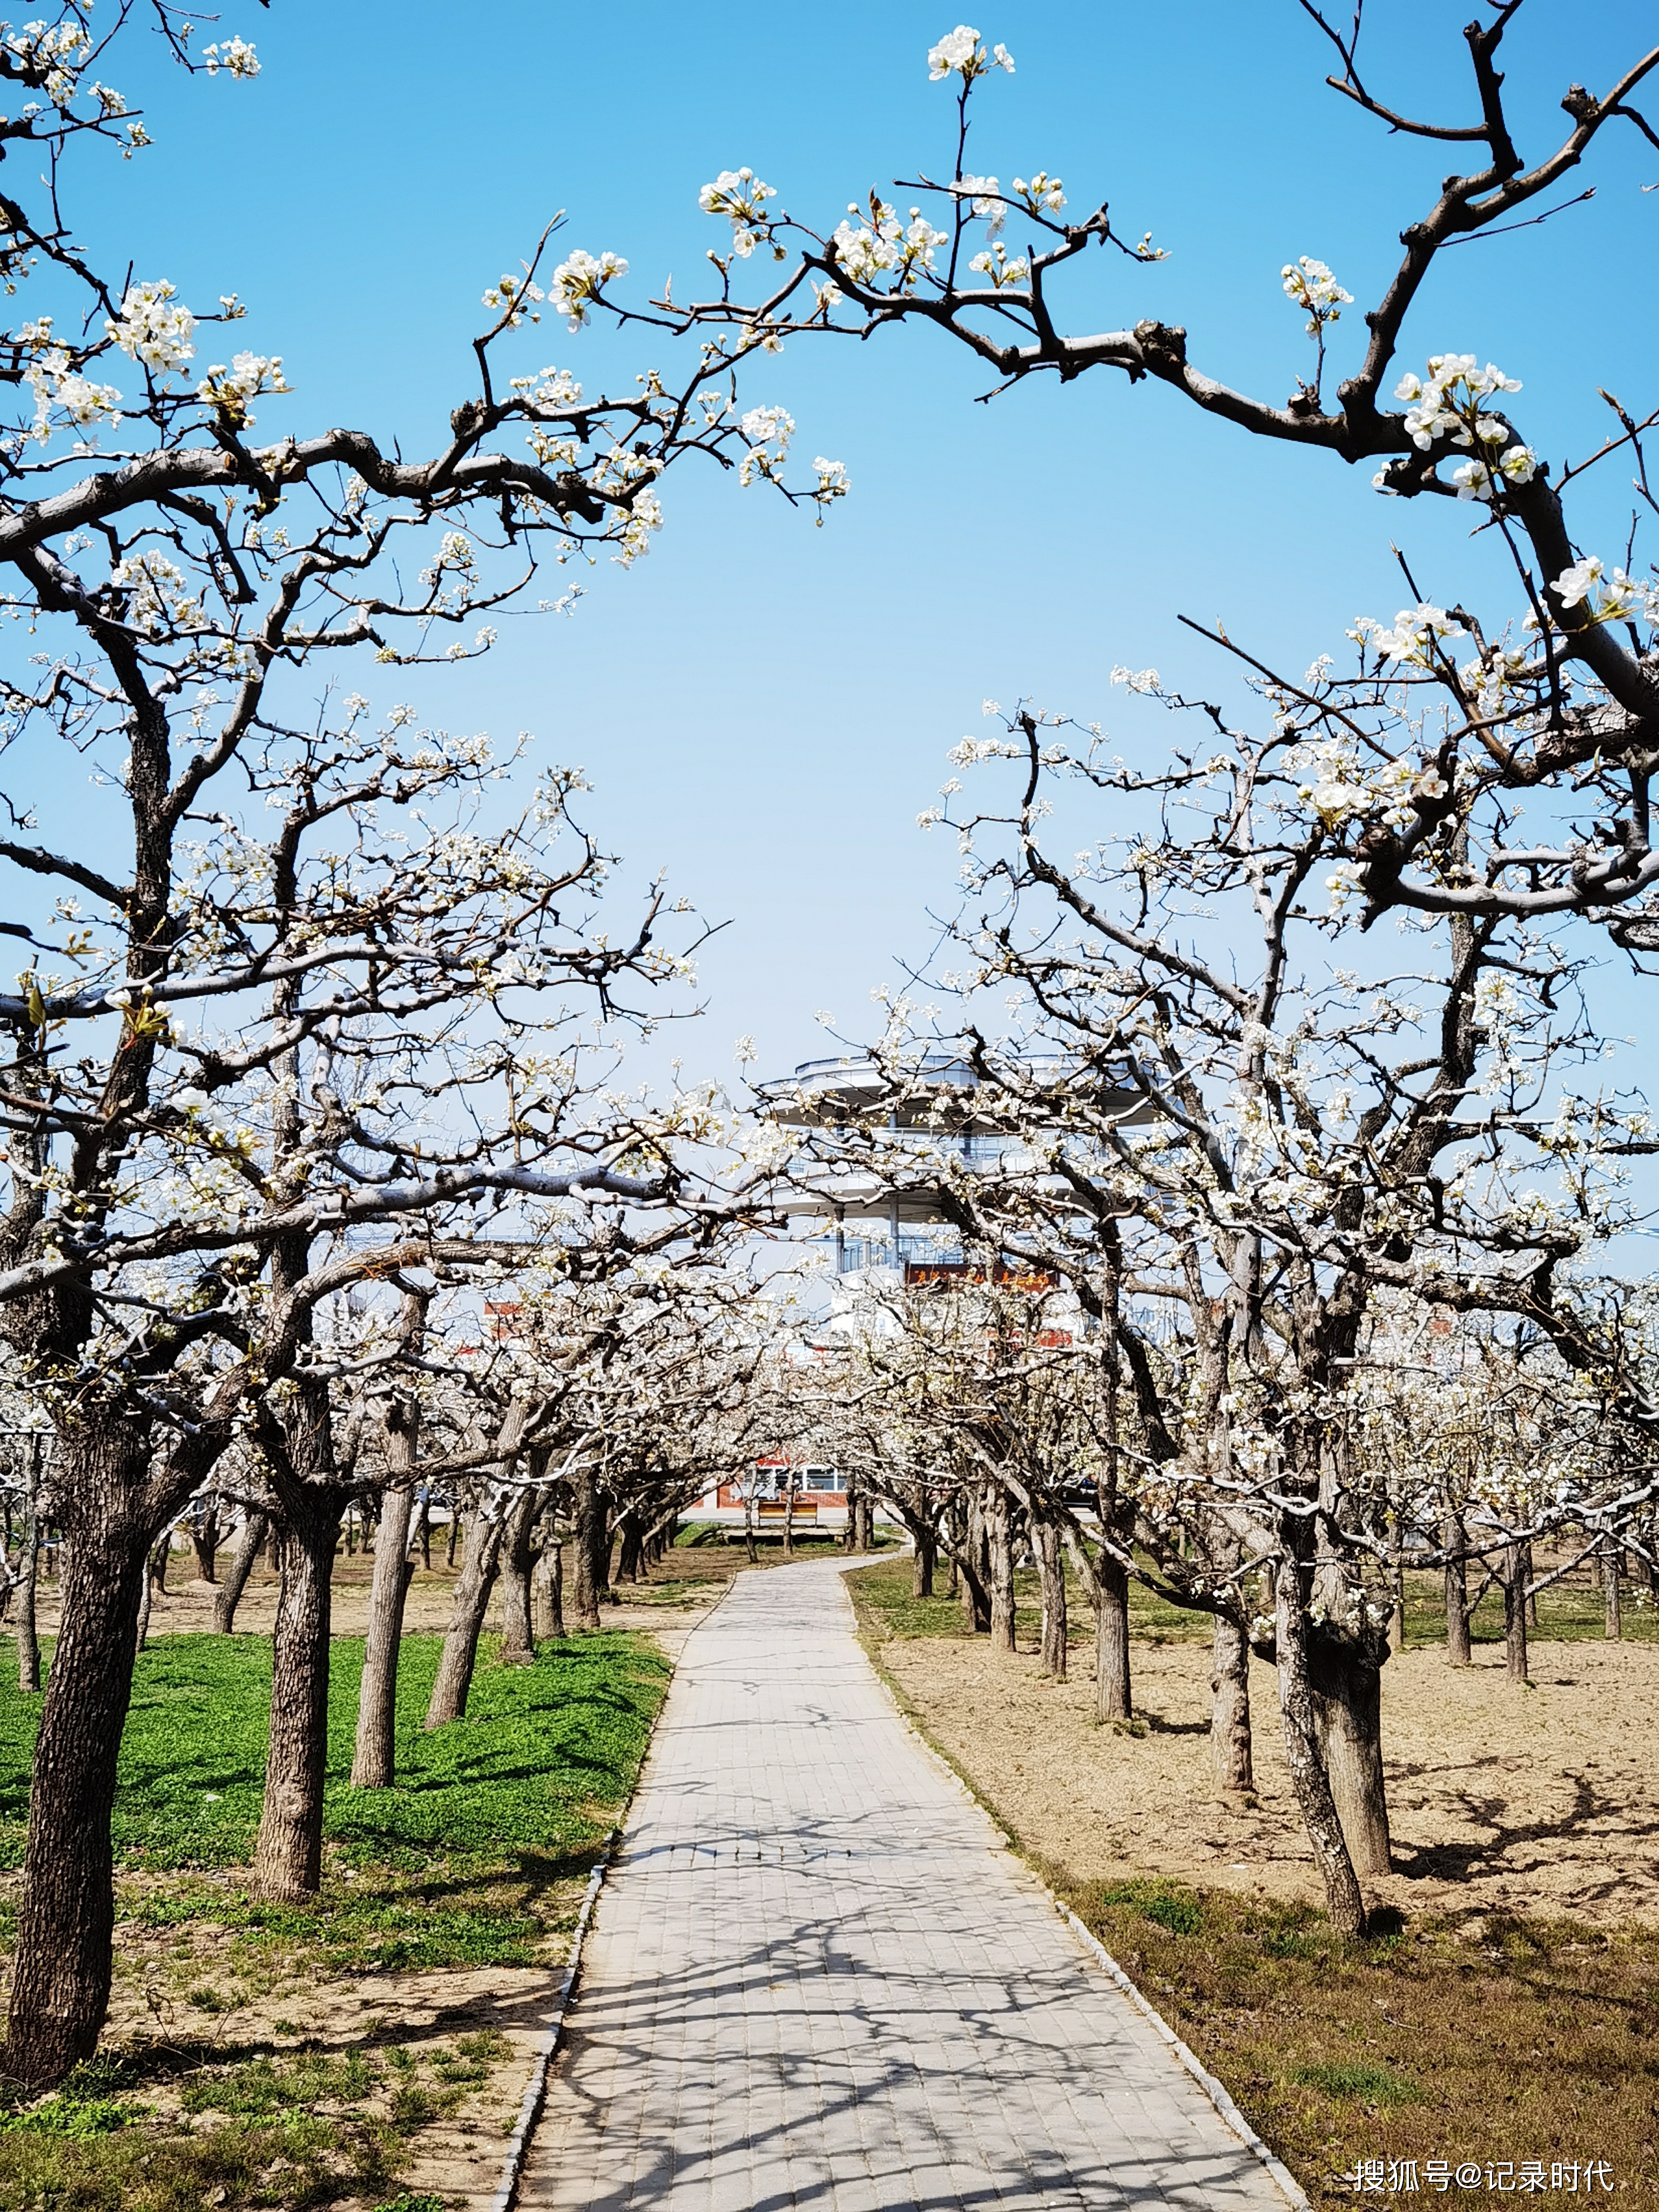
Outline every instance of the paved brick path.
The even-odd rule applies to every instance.
[[[533,2212],[768,2212],[822,2207],[822,2212],[1090,2212],[1121,2206],[1285,2209],[1285,2197],[1146,2021],[1088,1956],[1036,1883],[897,1717],[859,1647],[838,1569],[817,1563],[744,1575],[685,1646],[623,1844],[601,1894],[574,2005],[519,2202]]]

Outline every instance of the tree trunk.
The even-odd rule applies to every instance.
[[[989,1633],[991,1621],[985,1539],[977,1491],[970,1495],[962,1517],[961,1595],[964,1628],[970,1634]]]
[[[867,1494],[860,1492],[857,1499],[856,1510],[858,1538],[855,1548],[860,1553],[869,1553],[874,1547],[874,1502]]]
[[[500,1513],[487,1520],[482,1504],[472,1517],[463,1567],[453,1592],[451,1619],[423,1727],[429,1731],[460,1718],[465,1714],[477,1655],[477,1648],[497,1569],[504,1525]]]
[[[617,1576],[618,1580],[635,1583],[643,1578],[644,1547],[638,1513],[631,1508],[619,1517],[617,1527],[619,1547]]]
[[[459,1510],[458,1502],[452,1500],[449,1509],[447,1547],[447,1567],[451,1570],[454,1569],[459,1521]]]
[[[1467,1534],[1460,1514],[1448,1514],[1443,1530],[1443,1542],[1449,1555],[1444,1571],[1448,1662],[1460,1667],[1472,1663],[1472,1654],[1466,1560]]]
[[[1210,1747],[1212,1778],[1217,1793],[1225,1800],[1253,1796],[1255,1791],[1249,1698],[1250,1643],[1237,1623],[1218,1613],[1213,1616]]]
[[[1133,1711],[1127,1595],[1128,1571],[1103,1548],[1096,1562],[1097,1590],[1091,1595],[1094,1620],[1097,1692],[1096,1717],[1102,1724],[1130,1718]]]
[[[758,1565],[755,1533],[755,1497],[753,1480],[745,1480],[743,1487],[744,1521],[744,1534],[747,1562],[751,1567]]]
[[[221,1526],[218,1495],[213,1494],[204,1501],[198,1518],[192,1518],[189,1525],[190,1537],[196,1559],[198,1580],[210,1585],[216,1583],[216,1554],[221,1539]]]
[[[36,1614],[38,1560],[38,1498],[42,1443],[38,1435],[27,1439],[22,1523],[20,1537],[19,1580],[15,1589],[17,1609],[15,1629],[20,1692],[37,1694],[40,1687],[40,1665]]]
[[[372,1579],[351,1784],[362,1788],[390,1788],[394,1782],[397,1688],[405,1604],[412,1570],[409,1556],[410,1528],[414,1509],[412,1492],[406,1487],[390,1491],[384,1498]],[[387,1412],[386,1433],[388,1462],[398,1474],[405,1474],[413,1458],[416,1401],[399,1397]]]
[[[167,1576],[171,1553],[172,1528],[168,1527],[159,1537],[152,1552],[149,1565],[149,1577],[155,1591],[164,1596],[167,1593]]]
[[[1010,1655],[1017,1650],[1015,1595],[1008,1499],[1000,1484],[988,1484],[983,1510],[989,1565],[989,1590],[991,1604],[990,1637],[994,1650]]]
[[[1065,1681],[1067,1671],[1067,1614],[1062,1541],[1060,1529],[1046,1518],[1033,1523],[1032,1534],[1041,1579],[1042,1603],[1041,1655],[1043,1670],[1055,1680]]]
[[[1609,1544],[1602,1553],[1601,1567],[1604,1602],[1604,1636],[1607,1640],[1620,1640],[1622,1632],[1620,1552],[1616,1545]]]
[[[141,1590],[135,1640],[135,1655],[141,1653],[146,1649],[152,1604],[153,1576],[149,1570],[153,1565],[153,1558],[148,1563]]]
[[[792,1470],[786,1473],[785,1484],[785,1510],[782,1541],[783,1556],[787,1559],[793,1557],[793,1515],[796,1493],[794,1480]]]
[[[269,1516],[251,1510],[246,1516],[226,1581],[216,1589],[214,1626],[216,1632],[227,1634],[233,1631],[235,1615],[252,1571],[270,1531]]]
[[[1504,1599],[1507,1669],[1510,1680],[1524,1684],[1528,1677],[1528,1631],[1526,1586],[1528,1547],[1516,1542],[1505,1547],[1501,1580]]]
[[[527,1487],[514,1502],[507,1515],[501,1547],[501,1576],[503,1601],[502,1632],[499,1657],[503,1665],[524,1665],[534,1662],[536,1650],[532,1607],[531,1578],[535,1562],[533,1527],[543,1501],[539,1492]]]
[[[605,1495],[590,1471],[573,1476],[574,1573],[573,1600],[576,1628],[591,1633],[600,1629],[599,1602],[607,1588],[610,1543]]]
[[[1380,1704],[1381,1669],[1346,1640],[1316,1630],[1310,1641],[1309,1660],[1322,1757],[1353,1869],[1363,1876],[1391,1872],[1391,1853],[1382,1747]]]
[[[58,1462],[71,1539],[61,1571],[62,1618],[43,1705],[29,1805],[28,1834],[3,2069],[30,2088],[50,2084],[93,2054],[106,2016],[111,1978],[113,1900],[110,1826],[121,1735],[130,1699],[139,1606],[154,1527],[134,1514],[149,1466],[148,1437],[131,1423],[113,1419],[95,1433],[63,1435]]]
[[[932,1527],[924,1522],[919,1521],[914,1526],[915,1547],[913,1557],[912,1595],[918,1599],[933,1597],[937,1559],[937,1540]]]
[[[1328,1917],[1334,1929],[1344,1937],[1361,1938],[1367,1929],[1364,1905],[1319,1749],[1307,1644],[1308,1620],[1304,1604],[1301,1566],[1287,1544],[1275,1572],[1276,1638],[1279,1701],[1289,1772],[1326,1893]]]
[[[422,1570],[429,1574],[431,1568],[431,1499],[429,1491],[423,1489],[419,1498],[417,1511],[417,1536]]]
[[[860,1495],[856,1484],[849,1480],[846,1498],[846,1517],[842,1542],[844,1552],[852,1553],[858,1549],[859,1519],[858,1515]]]
[[[262,1818],[255,1848],[251,1887],[253,1896],[275,1902],[300,1903],[314,1896],[321,1884],[323,1795],[326,1771],[331,1577],[346,1498],[335,1485],[307,1483],[285,1500],[281,1580],[273,1640],[270,1731]]]
[[[539,1633],[549,1638],[562,1639],[565,1634],[562,1608],[562,1544],[556,1533],[549,1533],[543,1547],[533,1580],[533,1591],[536,1597]]]

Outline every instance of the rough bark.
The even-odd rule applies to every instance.
[[[937,1562],[937,1540],[932,1526],[919,1519],[913,1526],[915,1546],[913,1556],[912,1595],[918,1599],[933,1597]]]
[[[1382,1875],[1391,1871],[1391,1853],[1381,1735],[1380,1668],[1348,1639],[1316,1631],[1310,1642],[1310,1669],[1322,1757],[1353,1869],[1361,1875]]]
[[[1443,1531],[1443,1541],[1448,1555],[1444,1573],[1448,1663],[1462,1666],[1472,1663],[1472,1645],[1469,1625],[1466,1551],[1468,1537],[1460,1515],[1448,1514]]]
[[[1610,1546],[1602,1553],[1601,1571],[1604,1602],[1604,1636],[1607,1640],[1620,1640],[1622,1632],[1620,1571],[1620,1554],[1616,1547]]]
[[[153,1575],[148,1571],[150,1563],[147,1563],[147,1570],[142,1584],[135,1639],[135,1654],[141,1654],[146,1649],[152,1605]]]
[[[562,1605],[562,1544],[556,1533],[550,1533],[543,1545],[533,1583],[538,1632],[547,1638],[562,1639],[565,1634]]]
[[[1040,1575],[1042,1599],[1041,1654],[1043,1668],[1054,1680],[1065,1681],[1067,1671],[1067,1614],[1062,1540],[1059,1528],[1046,1519],[1033,1522],[1032,1535]]]
[[[591,1471],[586,1470],[570,1478],[574,1508],[574,1568],[573,1607],[575,1627],[591,1633],[600,1629],[599,1604],[608,1588],[610,1540],[605,1496]]]
[[[236,1613],[252,1570],[270,1532],[270,1517],[263,1512],[252,1511],[246,1516],[228,1576],[215,1591],[214,1625],[216,1632],[228,1634],[233,1631]]]
[[[853,1553],[859,1549],[859,1516],[858,1511],[860,1494],[856,1483],[849,1479],[846,1497],[846,1518],[842,1540],[842,1547],[845,1552]]]
[[[27,1449],[22,1522],[19,1539],[19,1576],[15,1591],[16,1610],[15,1632],[20,1692],[37,1694],[40,1688],[40,1663],[36,1613],[39,1541],[38,1503],[42,1445],[39,1437],[30,1437]]]
[[[502,1592],[502,1631],[499,1656],[501,1664],[521,1665],[532,1663],[537,1651],[532,1608],[531,1579],[535,1563],[533,1528],[543,1501],[538,1492],[528,1488],[514,1502],[507,1516],[501,1540],[500,1571]]]
[[[1287,1545],[1274,1575],[1279,1694],[1287,1762],[1293,1786],[1325,1890],[1329,1922],[1339,1935],[1357,1939],[1366,1932],[1368,1916],[1320,1753],[1307,1642],[1308,1622],[1300,1564]]]
[[[334,1485],[306,1486],[285,1498],[280,1587],[273,1639],[270,1732],[262,1815],[253,1859],[252,1889],[255,1896],[276,1902],[302,1902],[317,1894],[321,1879],[323,1792],[326,1769],[331,1577],[345,1499]]]
[[[447,1724],[464,1716],[476,1662],[477,1644],[497,1570],[504,1524],[500,1513],[487,1516],[482,1506],[472,1516],[463,1566],[453,1592],[451,1618],[425,1720],[428,1731]]]
[[[1523,1685],[1528,1679],[1527,1601],[1528,1547],[1518,1543],[1505,1547],[1501,1578],[1504,1600],[1507,1670],[1510,1680]]]
[[[1229,1800],[1255,1796],[1249,1695],[1250,1644],[1238,1624],[1218,1612],[1213,1618],[1210,1748],[1212,1778],[1218,1796]]]
[[[962,1546],[959,1561],[963,1626],[969,1634],[989,1634],[991,1614],[985,1535],[977,1492],[970,1495],[962,1518]]]
[[[29,2087],[52,2082],[94,2051],[108,2003],[114,1913],[110,1829],[119,1745],[130,1698],[140,1599],[154,1530],[137,1511],[148,1465],[148,1440],[139,1425],[112,1419],[98,1431],[61,1436],[58,1471],[70,1536],[61,1570],[63,1615],[43,1705],[31,1794],[25,1877],[20,1908],[3,2072]]]
[[[643,1578],[644,1546],[640,1519],[636,1511],[630,1508],[619,1517],[617,1529],[619,1543],[617,1574],[617,1580],[636,1583]]]
[[[1103,1724],[1130,1718],[1133,1711],[1127,1570],[1103,1550],[1095,1564],[1096,1587],[1090,1592],[1094,1626],[1097,1690],[1096,1718]]]
[[[350,1784],[362,1788],[390,1788],[394,1781],[397,1687],[405,1605],[412,1569],[408,1550],[414,1504],[412,1492],[406,1486],[387,1492],[383,1502],[370,1595],[368,1620]],[[416,1401],[400,1396],[387,1410],[386,1426],[388,1465],[394,1475],[407,1478],[415,1448]]]
[[[220,1500],[215,1493],[204,1501],[199,1515],[192,1517],[189,1524],[189,1534],[196,1559],[198,1579],[207,1584],[214,1584],[216,1581],[216,1554],[221,1539]]]
[[[1012,1655],[1017,1649],[1013,1559],[1007,1495],[999,1484],[987,1484],[982,1510],[989,1564],[990,1634],[993,1650]]]

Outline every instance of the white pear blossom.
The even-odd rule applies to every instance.
[[[607,283],[628,274],[628,261],[607,250],[596,258],[581,249],[577,249],[556,268],[548,295],[550,304],[567,316],[571,331],[581,328],[590,307]]]
[[[1023,256],[1009,257],[1004,246],[999,240],[988,251],[973,256],[969,265],[974,272],[989,275],[994,289],[1000,290],[1024,283],[1030,276],[1030,262]]]
[[[1379,660],[1408,661],[1419,665],[1430,665],[1435,641],[1465,635],[1464,627],[1444,610],[1425,603],[1413,609],[1399,611],[1393,629],[1387,629],[1373,617],[1359,617],[1347,634],[1358,642],[1370,645]]]
[[[843,220],[831,238],[838,264],[854,283],[869,283],[877,275],[893,269],[897,264],[903,228],[891,204],[877,202],[872,224],[856,227]],[[859,214],[856,205],[849,207],[849,214]]]
[[[260,67],[254,46],[238,35],[226,41],[210,45],[202,50],[202,60],[207,74],[213,75],[222,70],[238,78],[250,79],[260,74]]]
[[[193,357],[194,315],[178,301],[174,285],[163,279],[131,285],[123,299],[119,319],[106,321],[106,332],[129,357],[161,374],[176,372]]]
[[[1004,45],[995,45],[988,58],[976,28],[960,24],[928,50],[929,82],[939,82],[952,74],[960,75],[965,86],[993,67],[1000,67],[1009,74],[1014,73],[1013,59]]]
[[[240,424],[251,426],[255,421],[248,403],[263,392],[286,392],[290,389],[283,378],[281,356],[262,356],[246,351],[236,354],[228,369],[222,365],[210,365],[198,388],[197,398],[216,407]]]
[[[793,419],[783,408],[774,406],[757,406],[748,410],[740,419],[740,428],[750,448],[739,466],[739,483],[746,488],[758,477],[776,478],[787,455],[795,426]]]
[[[1000,196],[1000,181],[995,176],[979,176],[964,173],[957,178],[949,188],[956,197],[970,200],[972,216],[987,222],[987,234],[993,239],[1000,234],[1006,222],[1006,209]]]
[[[115,423],[120,420],[121,394],[116,387],[93,382],[70,367],[70,358],[65,348],[49,345],[33,357],[22,374],[34,394],[35,415],[30,435],[42,443],[51,435],[51,417],[54,409],[66,415],[73,426],[82,428],[104,419]],[[49,326],[49,319],[42,319],[43,325]]]
[[[1310,313],[1307,334],[1317,337],[1323,324],[1339,321],[1341,306],[1352,303],[1352,296],[1339,284],[1327,264],[1304,255],[1296,264],[1285,264],[1281,272],[1283,289],[1292,302]]]
[[[757,178],[749,167],[724,171],[700,189],[697,204],[705,213],[727,216],[733,230],[733,250],[740,258],[750,255],[760,239],[771,235],[764,214],[764,202],[776,197],[775,190]]]
[[[1553,588],[1564,608],[1571,609],[1585,602],[1594,586],[1604,575],[1604,565],[1599,556],[1587,556],[1581,558],[1555,579]]]
[[[1040,169],[1028,180],[1016,177],[1012,181],[1012,191],[1033,215],[1058,212],[1066,204],[1061,179]]]

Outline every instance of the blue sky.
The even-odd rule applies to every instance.
[[[732,1074],[732,1039],[752,1031],[769,1071],[823,1048],[817,1008],[854,1035],[870,1022],[869,991],[932,941],[927,912],[950,909],[953,848],[914,828],[985,698],[1024,695],[1106,723],[1125,748],[1161,746],[1168,724],[1135,721],[1109,670],[1152,664],[1189,689],[1224,690],[1231,678],[1176,617],[1221,617],[1232,635],[1300,668],[1363,611],[1389,617],[1402,601],[1389,536],[1408,550],[1430,597],[1474,597],[1494,572],[1463,508],[1376,499],[1365,471],[1265,446],[1107,373],[974,404],[984,381],[964,356],[915,331],[862,348],[795,345],[748,388],[797,416],[801,451],[842,459],[854,487],[824,527],[711,471],[669,478],[665,532],[635,571],[596,570],[574,620],[508,618],[498,654],[447,678],[422,703],[453,728],[534,731],[545,757],[581,763],[598,787],[588,811],[634,879],[660,871],[726,928],[703,960],[708,1024],[677,1040],[690,1069]],[[109,74],[146,108],[157,144],[82,205],[84,233],[200,304],[234,289],[251,307],[243,343],[283,353],[296,395],[261,419],[275,431],[347,420],[428,450],[465,392],[481,291],[565,208],[568,243],[626,254],[642,290],[672,270],[683,294],[725,228],[697,213],[696,187],[721,167],[750,164],[820,228],[874,183],[949,168],[951,100],[927,78],[926,49],[956,18],[932,3],[781,8],[754,26],[648,0],[616,18],[525,0],[475,11],[414,0],[284,0],[221,18],[259,45],[259,80],[190,83],[157,54]],[[1150,270],[1095,256],[1068,295],[1073,328],[1113,328],[1149,313],[1188,325],[1192,357],[1231,382],[1281,398],[1308,366],[1300,318],[1279,292],[1280,264],[1301,252],[1327,259],[1364,307],[1396,259],[1398,229],[1431,201],[1447,152],[1392,138],[1322,86],[1327,52],[1292,0],[1195,0],[1179,9],[1097,4],[1008,5],[976,21],[1018,64],[984,88],[969,160],[981,172],[1061,173],[1074,207],[1106,198],[1126,234],[1151,230],[1171,258]],[[1453,251],[1411,325],[1412,354],[1471,349],[1525,380],[1517,419],[1553,462],[1600,441],[1602,384],[1639,409],[1654,404],[1651,264],[1659,157],[1628,131],[1607,132],[1587,175],[1598,196],[1544,227]],[[1570,81],[1599,88],[1652,37],[1650,8],[1531,0],[1504,48],[1523,155],[1554,143]],[[1368,33],[1379,91],[1466,119],[1471,101],[1459,32],[1472,0],[1381,7]],[[525,335],[522,361],[620,385],[665,352],[643,337],[570,336],[556,321]],[[1585,541],[1622,546],[1628,475],[1614,473],[1583,510]],[[1349,321],[1334,334],[1337,375],[1364,334]]]

